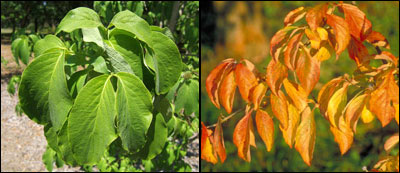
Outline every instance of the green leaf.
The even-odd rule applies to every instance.
[[[94,71],[96,71],[100,73],[108,74],[109,73],[106,62],[102,56],[98,56],[100,57],[95,58],[92,64],[94,68]]]
[[[117,29],[114,29],[110,34],[110,39],[109,40],[110,46],[118,52],[130,66],[134,74],[140,78],[142,81],[143,79],[143,71],[146,70],[144,65],[143,58],[143,52],[142,48],[140,44],[140,41],[134,38],[134,35],[126,31]]]
[[[113,26],[114,26],[119,29],[125,30],[135,35],[136,37],[144,42],[149,45],[152,45],[151,32],[149,24],[143,19],[131,11],[126,10],[116,14],[113,18],[108,27],[109,28]]]
[[[172,33],[168,27],[163,28],[156,26],[150,26],[151,30],[154,31],[162,33],[168,37],[173,41],[175,41],[174,37]]]
[[[96,44],[104,50],[104,44],[103,39],[100,33],[98,28],[82,28],[83,41],[86,42],[92,42]]]
[[[45,164],[46,168],[49,172],[52,172],[53,167],[54,157],[56,153],[56,152],[49,147],[47,146],[46,150],[42,157],[43,163]]]
[[[50,124],[46,124],[48,125],[45,125],[44,130],[44,134],[45,136],[49,147],[53,149],[54,151],[59,152],[58,145],[57,136],[57,132],[54,127],[53,128]]]
[[[56,32],[56,36],[59,32],[63,31],[68,32],[68,33],[74,31],[75,29],[86,28],[95,28],[101,26],[103,26],[97,13],[91,9],[84,7],[78,7],[68,12],[67,14],[62,20],[58,26]]]
[[[11,48],[11,49],[14,59],[18,66],[19,64],[19,43],[23,40],[20,38],[15,39],[12,43]]]
[[[56,164],[57,168],[63,167],[64,166],[64,162],[59,154],[56,154]]]
[[[122,145],[124,149],[133,152],[137,152],[137,150],[141,149],[146,142],[146,133],[151,123],[152,119],[152,102],[151,95],[146,88],[141,80],[137,77],[131,74],[123,72],[120,72],[115,75],[118,77],[118,83],[116,107],[117,107],[117,121],[118,133],[122,141]]]
[[[183,110],[184,108],[184,113],[185,115],[189,115],[193,113],[194,112],[198,117],[199,109],[199,84],[197,80],[186,80],[183,84],[178,90],[175,102],[175,106],[176,112],[180,112],[182,108]]]
[[[40,38],[40,37],[34,34],[30,34],[28,37],[31,39],[33,44],[34,44],[41,39]]]
[[[22,39],[19,43],[18,49],[19,51],[19,56],[22,62],[27,65],[29,61],[30,54],[31,52],[30,53],[30,48],[28,44],[28,38],[26,38]]]
[[[18,84],[19,84],[21,76],[17,76],[16,75],[12,76],[8,84],[7,88],[8,94],[9,92],[12,96],[13,95],[15,94],[15,85]]]
[[[130,66],[126,60],[113,48],[111,47],[112,45],[110,41],[106,40],[105,49],[106,53],[110,60],[111,65],[113,69],[113,72],[117,73],[118,72],[125,72],[129,73],[134,74]]]
[[[181,60],[179,51],[175,43],[166,36],[159,32],[155,32],[153,31],[151,35],[153,43],[152,47],[155,53],[152,55],[156,76],[156,92],[158,95],[167,93],[172,86],[177,82],[180,76],[182,68],[181,66],[182,62]]]
[[[57,37],[54,35],[47,35],[45,38],[40,40],[35,43],[34,48],[34,53],[35,57],[37,57],[42,54],[46,51],[50,49],[57,48],[62,49],[66,48],[65,44]]]
[[[139,153],[139,154],[142,158],[146,160],[150,160],[162,152],[163,149],[167,140],[168,130],[168,128],[161,113],[157,113],[153,118],[151,125],[147,134],[147,141],[145,146]]]
[[[23,72],[19,89],[19,98],[21,105],[21,107],[29,118],[40,124],[46,124],[50,120],[56,131],[61,128],[65,121],[68,113],[72,105],[72,99],[68,91],[64,69],[64,62],[65,54],[63,50],[54,49],[41,55],[32,61]]]
[[[116,114],[115,107],[115,95],[113,87],[110,81],[110,75],[101,75],[89,81],[78,94],[74,104],[71,110],[70,116],[68,119],[68,135],[74,155],[74,157],[78,162],[80,164],[94,165],[101,159],[106,149],[117,137],[114,127],[114,119]]]
[[[70,142],[69,143],[68,132],[68,121],[66,121],[61,129],[58,134],[58,146],[60,153],[59,153],[61,157],[68,165],[75,166],[78,164],[73,156],[73,154]]]

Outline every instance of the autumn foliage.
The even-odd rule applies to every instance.
[[[339,3],[324,3],[311,8],[300,7],[291,11],[284,19],[284,28],[278,31],[271,39],[269,52],[272,58],[266,68],[266,74],[259,73],[252,63],[245,59],[238,61],[228,58],[212,70],[206,80],[206,86],[207,92],[213,104],[218,108],[223,108],[231,115],[236,88],[238,88],[242,99],[247,103],[244,116],[237,122],[233,135],[233,142],[237,147],[239,157],[246,161],[251,162],[250,146],[255,146],[255,129],[265,144],[268,151],[273,147],[274,130],[280,130],[285,141],[290,148],[294,147],[300,154],[306,164],[310,166],[312,162],[316,135],[316,126],[314,118],[314,110],[318,109],[330,125],[330,129],[342,155],[346,153],[351,147],[359,118],[365,123],[371,122],[375,116],[384,127],[394,119],[399,125],[399,113],[398,58],[381,48],[390,49],[389,43],[384,36],[377,31],[372,30],[372,24],[357,6],[341,2]],[[310,94],[319,80],[321,63],[335,54],[337,60],[346,49],[349,56],[355,63],[357,67],[352,76],[346,74],[333,79],[324,85],[315,99]],[[222,128],[221,124],[228,119],[220,116],[215,128],[207,128],[202,122],[201,158],[216,165],[219,156],[222,164],[226,158]],[[388,156],[376,163],[374,171],[399,171],[399,156]],[[398,132],[388,139],[384,145],[385,150],[388,151],[399,142]],[[373,54],[368,51],[364,43],[369,44],[376,48],[377,53]],[[355,96],[348,98],[348,89],[357,87]],[[295,26],[296,22],[305,19],[308,25],[304,26]],[[371,65],[371,61],[380,61],[382,65],[375,67]],[[344,18],[333,14],[336,10],[344,14]],[[279,120],[279,127],[274,127],[273,119]],[[256,127],[252,125],[254,119]]]

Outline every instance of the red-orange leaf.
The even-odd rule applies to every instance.
[[[368,42],[375,46],[386,47],[384,48],[390,49],[390,46],[386,38],[380,33],[376,31],[372,31],[368,36],[366,39]]]
[[[235,75],[235,71],[233,70],[231,70],[224,78],[219,90],[219,98],[223,107],[224,107],[228,114],[230,114],[232,111],[233,102],[236,89]]]
[[[218,108],[220,108],[218,93],[219,86],[221,81],[223,77],[224,72],[229,64],[235,63],[233,59],[227,59],[225,60],[215,68],[214,68],[208,76],[206,80],[206,88],[208,95],[210,98],[213,104]]]
[[[288,33],[293,30],[297,28],[298,27],[288,26],[280,30],[276,33],[275,34],[271,39],[270,44],[270,53],[273,59],[277,60],[278,59],[278,55],[277,57],[276,53],[278,49],[288,37]]]
[[[316,132],[314,116],[313,113],[309,107],[307,107],[303,112],[301,115],[301,122],[298,128],[297,129],[295,143],[295,147],[302,157],[304,162],[309,166],[311,165],[311,161],[312,161],[315,143]]]
[[[209,134],[207,129],[203,122],[201,122],[202,126],[201,144],[201,159],[208,161],[206,162],[210,162],[214,164],[215,164],[218,162],[216,154],[213,150],[213,147],[209,137]]]
[[[351,39],[348,48],[349,57],[355,61],[356,61],[357,65],[359,65],[363,60],[362,61],[363,57],[364,57],[368,55],[368,51],[367,49],[362,43],[352,36],[351,35]]]
[[[250,145],[255,145],[255,143],[252,120],[251,114],[253,110],[249,110],[246,114],[237,124],[234,130],[233,137],[233,141],[236,146],[237,146],[238,150],[238,156],[244,160],[249,162],[251,161],[250,150]]]
[[[236,83],[237,84],[241,95],[243,99],[247,102],[249,102],[249,94],[250,90],[258,84],[257,80],[253,72],[248,69],[244,64],[238,64],[236,67],[235,73]]]
[[[254,105],[254,109],[256,110],[258,109],[261,102],[264,97],[267,90],[267,88],[264,83],[260,83],[252,90],[250,98],[251,98]]]
[[[399,133],[396,133],[396,134],[387,139],[384,145],[384,149],[387,151],[388,151],[396,145],[399,141]]]
[[[297,84],[288,80],[286,77],[283,82],[285,89],[290,98],[296,107],[299,111],[300,112],[302,112],[307,105],[307,94],[303,88]]]
[[[296,9],[289,12],[285,18],[284,21],[284,26],[289,26],[301,19],[305,16],[306,12],[304,11],[304,7],[300,7]]]
[[[255,120],[256,118],[256,124],[258,132],[260,136],[264,142],[268,151],[270,151],[272,148],[274,140],[274,126],[272,118],[268,114],[268,113],[260,109],[259,109],[256,114]]]
[[[396,99],[398,104],[398,91],[399,89],[394,80],[392,73],[388,73],[385,77],[385,79],[381,83],[378,88],[374,90],[371,94],[370,105],[369,110],[376,115],[381,122],[382,123],[382,127],[386,126],[395,116],[396,111],[395,109],[391,104],[391,100],[396,101]],[[397,96],[396,94],[397,91]],[[378,103],[380,104],[375,104]]]
[[[318,61],[315,57],[311,57],[307,48],[303,47],[303,51],[300,53],[303,55],[301,59],[300,57],[297,64],[296,73],[298,78],[300,82],[301,87],[305,90],[307,95],[309,95],[317,83],[318,83],[320,75],[320,61]]]
[[[267,68],[266,81],[269,87],[274,94],[277,95],[277,90],[279,90],[282,84],[283,79],[287,77],[288,75],[288,71],[287,67],[278,61],[275,61],[273,58],[269,63]]]
[[[299,47],[299,42],[300,42],[303,35],[303,32],[302,32],[293,36],[289,41],[287,45],[286,51],[284,53],[284,60],[286,65],[290,70],[294,70],[295,68],[296,63],[296,59]]]
[[[325,4],[320,4],[309,10],[306,15],[306,20],[312,30],[316,30],[320,25],[322,23],[323,19],[324,18],[328,8],[328,3],[323,3]]]
[[[327,24],[331,26],[335,35],[336,42],[337,42],[335,46],[336,54],[339,55],[345,50],[349,43],[350,39],[350,33],[348,25],[344,19],[338,16],[332,14],[332,15],[327,14],[326,16],[327,18]]]
[[[291,104],[289,104],[288,109],[288,115],[289,119],[288,122],[288,127],[285,131],[280,125],[280,131],[281,129],[285,142],[289,145],[290,149],[294,143],[296,134],[297,128],[299,124],[300,116],[300,114],[296,107]]]
[[[280,89],[277,96],[274,94],[272,94],[270,95],[271,99],[271,105],[272,111],[279,121],[283,128],[284,129],[286,130],[288,126],[288,111],[287,100],[284,94]]]
[[[344,116],[341,116],[340,115],[338,124],[339,128],[336,128],[332,126],[330,128],[334,136],[335,142],[338,143],[340,150],[342,155],[347,152],[350,148],[353,142],[353,137],[354,135],[350,127],[350,126],[347,125],[344,119]]]
[[[213,147],[216,152],[219,156],[221,160],[221,161],[223,164],[226,158],[226,154],[225,147],[224,143],[223,134],[221,123],[221,119],[222,118],[218,117],[218,120],[213,137],[214,137],[214,143]]]
[[[372,27],[371,22],[367,19],[365,14],[357,7],[353,5],[345,3],[338,4],[343,10],[345,17],[345,21],[346,21],[348,25],[350,30],[350,34],[360,41],[364,41],[371,32],[372,31]]]

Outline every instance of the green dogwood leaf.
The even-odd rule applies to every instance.
[[[90,80],[81,90],[78,94],[68,119],[68,135],[72,150],[75,158],[79,164],[95,165],[101,158],[106,149],[117,137],[114,127],[114,119],[116,114],[115,109],[115,93],[109,75],[101,75]]]
[[[186,80],[178,90],[175,102],[175,106],[176,112],[180,112],[183,108],[184,110],[185,115],[189,115],[193,113],[194,112],[198,117],[199,103],[199,84],[197,80]]]
[[[34,47],[34,51],[35,57],[37,57],[42,54],[46,51],[50,49],[56,48],[61,49],[66,49],[66,47],[64,43],[57,37],[54,35],[47,35],[45,38],[40,40],[35,43]]]
[[[122,141],[122,145],[124,149],[132,152],[136,152],[143,147],[146,142],[146,134],[152,120],[152,102],[151,95],[141,80],[137,77],[129,73],[124,72],[120,72],[115,75],[118,79],[116,100],[117,114],[117,121],[118,133]]]
[[[78,7],[68,12],[67,14],[62,20],[58,26],[56,32],[56,36],[59,32],[63,31],[68,32],[68,33],[74,31],[75,29],[86,28],[95,28],[101,26],[103,26],[97,13],[91,9],[90,8],[82,7]]]
[[[32,61],[23,72],[19,89],[19,96],[21,107],[28,116],[31,119],[40,124],[46,124],[50,121],[57,132],[61,128],[66,119],[68,113],[72,106],[72,99],[68,91],[64,68],[64,64],[65,54],[64,50],[53,49],[41,55]]]

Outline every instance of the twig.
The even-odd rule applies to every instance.
[[[243,108],[233,113],[221,120],[221,124],[228,120],[235,115],[245,110],[245,108]],[[206,127],[209,128],[217,126],[216,125],[216,123],[214,124]]]

